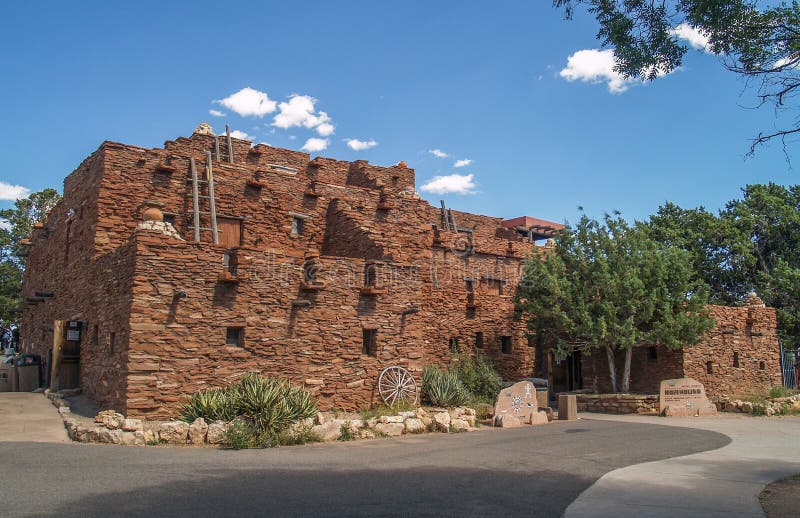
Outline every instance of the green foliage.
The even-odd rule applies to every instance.
[[[343,423],[340,428],[340,437],[337,439],[342,442],[346,442],[351,441],[355,439],[350,432],[350,428],[348,423]]]
[[[252,448],[256,445],[257,432],[251,423],[240,419],[233,421],[224,433],[222,443],[224,447],[236,450]]]
[[[800,62],[800,8],[797,3],[756,2],[751,0],[678,0],[658,2],[623,0],[553,0],[554,7],[565,9],[567,18],[571,17],[576,6],[584,4],[600,25],[597,38],[614,50],[617,63],[614,69],[627,77],[653,80],[680,67],[688,48],[675,32],[674,27],[693,27],[709,40],[706,49],[723,57],[722,62],[727,69],[748,78],[756,79],[752,83],[762,104],[774,104],[778,113],[792,107],[792,99],[800,87],[800,74],[797,67]],[[751,147],[751,154],[757,145],[778,137],[785,143],[786,136],[800,131],[800,127],[795,119],[793,126],[757,136]]]
[[[526,262],[524,276],[515,297],[516,308],[528,315],[528,327],[545,343],[553,344],[563,354],[569,354],[575,349],[589,352],[594,349],[603,349],[610,360],[620,351],[627,351],[633,347],[656,343],[674,349],[696,344],[714,324],[707,314],[708,287],[694,274],[690,254],[675,247],[660,244],[639,227],[631,227],[620,217],[607,215],[601,223],[584,216],[574,228],[567,227],[557,238],[555,251]],[[621,386],[622,391],[627,391],[631,356],[626,354]],[[618,387],[614,361],[609,362],[610,376],[615,392]]]
[[[301,420],[316,416],[317,407],[309,392],[278,378],[264,377],[256,373],[249,373],[241,378],[238,382],[225,387],[205,390],[194,394],[181,404],[181,419],[191,423],[200,416],[209,421],[219,420],[228,421],[233,420],[235,430],[231,432],[231,446],[253,447],[254,446],[267,447],[283,444],[301,444],[313,439],[307,430],[290,430],[291,425]],[[246,443],[239,436],[250,435],[250,446],[241,446]]]
[[[20,316],[22,279],[25,261],[25,248],[20,244],[20,240],[29,237],[35,223],[44,221],[47,214],[62,197],[52,188],[30,194],[27,198],[17,200],[13,208],[0,210],[0,221],[5,225],[0,227],[0,326],[7,326],[17,322]]]
[[[469,401],[471,396],[470,392],[461,382],[455,372],[449,371],[444,371],[432,365],[428,365],[423,369],[422,384],[422,396],[433,405],[447,407],[459,406],[463,405]]]
[[[461,354],[457,356],[457,360],[450,369],[457,377],[465,388],[471,393],[473,402],[479,402],[493,404],[501,388],[502,378],[494,368],[490,358],[485,355],[478,353],[474,356],[467,354]]]
[[[755,416],[763,416],[767,415],[767,407],[765,404],[759,403],[754,403],[753,406],[752,415]]]
[[[769,396],[772,398],[776,398],[789,397],[793,395],[797,394],[797,391],[786,387],[780,386],[774,386],[770,389]]]
[[[728,305],[740,303],[749,291],[754,290],[768,306],[776,308],[779,334],[785,347],[792,349],[800,345],[800,256],[797,252],[800,248],[800,186],[783,186],[770,183],[745,186],[741,199],[732,200],[717,215],[706,212],[703,208],[685,210],[672,204],[666,204],[641,227],[654,239],[665,245],[678,247],[688,252],[699,275],[710,287],[710,300],[714,303]]]

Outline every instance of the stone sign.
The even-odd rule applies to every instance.
[[[715,415],[717,411],[716,406],[707,399],[703,384],[691,378],[680,378],[682,379],[663,380],[660,385],[659,412],[665,416],[688,417],[710,415]]]
[[[535,387],[530,381],[521,381],[507,388],[503,388],[498,396],[494,411],[494,426],[509,427],[515,427],[533,424],[542,424],[539,414]],[[547,422],[546,415],[543,422]]]

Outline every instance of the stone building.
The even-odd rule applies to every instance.
[[[415,173],[402,162],[389,168],[330,159],[213,134],[207,125],[201,125],[190,138],[178,138],[155,150],[106,141],[64,180],[64,197],[29,239],[21,336],[23,350],[43,356],[47,383],[55,360],[60,387],[77,386],[105,408],[113,408],[129,416],[159,418],[176,415],[181,399],[199,389],[223,385],[252,370],[285,378],[315,391],[321,408],[352,409],[376,400],[376,381],[383,367],[404,366],[417,376],[426,363],[446,364],[456,351],[480,351],[491,357],[504,378],[548,377],[556,390],[605,388],[600,356],[560,359],[525,337],[525,323],[511,303],[526,255],[547,249],[547,239],[563,226],[527,216],[505,220],[432,206],[415,194]],[[774,309],[750,308],[713,308],[722,325],[710,334],[708,343],[683,353],[642,348],[636,351],[633,389],[651,391],[660,378],[690,375],[706,383],[710,393],[744,382],[769,386],[779,380]],[[64,347],[53,356],[54,331],[66,320]]]
[[[452,352],[478,349],[491,357],[507,379],[531,375],[535,355],[524,334],[525,325],[511,303],[525,256],[563,226],[529,217],[506,221],[432,206],[416,194],[414,170],[403,164],[379,168],[364,161],[345,162],[231,138],[215,137],[207,125],[201,125],[190,138],[178,138],[155,150],[106,141],[64,180],[64,198],[31,236],[24,287],[23,347],[52,363],[54,321],[68,320],[66,345],[58,355],[60,386],[77,385],[102,405],[129,414],[154,418],[174,414],[182,398],[198,389],[226,384],[249,370],[280,376],[315,390],[322,408],[355,408],[375,399],[376,380],[383,367],[398,365],[418,374],[426,363],[448,363]]]
[[[782,384],[779,344],[775,309],[766,307],[756,294],[750,293],[744,307],[709,306],[711,316],[717,325],[695,346],[673,351],[658,345],[636,347],[632,350],[630,392],[643,394],[658,394],[661,380],[688,377],[703,383],[710,398],[715,399],[724,396],[740,395]],[[608,361],[603,350],[590,355],[575,354],[566,358],[559,358],[551,351],[539,369],[542,376],[548,376],[556,391],[581,391],[606,393],[611,391]],[[618,376],[623,372],[624,354],[617,354],[615,359]]]

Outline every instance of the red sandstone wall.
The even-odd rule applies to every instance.
[[[768,389],[773,386],[782,384],[779,354],[779,344],[776,332],[776,316],[774,308],[756,307],[733,307],[711,306],[712,316],[717,320],[717,327],[709,333],[709,340],[685,350],[685,375],[704,383],[707,392],[710,397],[741,395],[752,391]],[[740,366],[734,367],[734,353],[738,353]],[[711,362],[712,373],[708,373],[707,362]]]

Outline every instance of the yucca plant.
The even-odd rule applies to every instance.
[[[443,371],[432,365],[428,365],[423,369],[422,384],[422,396],[434,405],[446,407],[459,406],[468,402],[471,395],[458,378],[455,372]]]
[[[203,418],[208,421],[213,421],[218,420],[229,421],[236,417],[237,413],[235,398],[231,397],[229,387],[223,388],[212,388],[201,391],[194,394],[181,404],[180,418],[184,421],[192,423],[196,418]]]
[[[257,374],[249,374],[242,378],[237,388],[238,396],[238,414],[252,423],[260,434],[272,437],[276,436],[294,422],[298,420],[313,417],[317,412],[316,404],[312,399],[310,393],[301,388],[291,386],[288,382],[275,378],[264,378]]]

